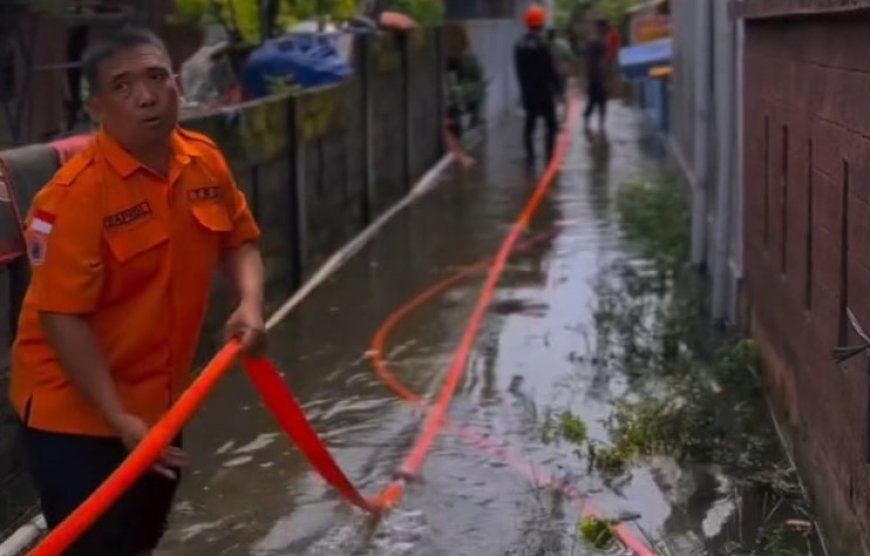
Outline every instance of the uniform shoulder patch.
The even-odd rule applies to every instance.
[[[204,134],[186,129],[179,126],[178,129],[178,133],[183,137],[188,140],[207,145],[217,150],[218,146],[211,138]]]
[[[93,156],[89,149],[77,154],[59,169],[52,180],[53,183],[66,186],[72,185],[75,181],[86,169],[92,165],[93,161]]]
[[[31,265],[35,267],[42,266],[45,261],[47,247],[46,242],[46,238],[44,234],[36,233],[28,233],[26,236],[27,254]]]

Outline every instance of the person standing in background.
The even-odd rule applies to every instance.
[[[584,128],[588,133],[590,129],[590,121],[593,113],[598,112],[599,128],[603,132],[605,125],[608,95],[607,90],[608,66],[609,68],[606,40],[609,25],[604,19],[596,20],[594,31],[586,46],[587,66],[586,78],[587,94],[587,104],[584,114]]]
[[[608,24],[608,28],[605,39],[607,56],[607,69],[606,67],[608,90],[611,97],[616,97],[621,89],[621,83],[618,66],[618,62],[619,52],[622,46],[622,36],[619,30],[616,26]]]
[[[537,4],[526,10],[525,23],[528,31],[517,43],[514,50],[515,66],[520,88],[525,115],[524,139],[527,159],[530,164],[535,161],[534,135],[538,119],[543,117],[546,127],[546,151],[548,160],[553,154],[558,127],[556,112],[556,100],[561,90],[561,84],[551,49],[543,33],[547,15],[545,9]]]

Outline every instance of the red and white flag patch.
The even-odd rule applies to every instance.
[[[33,216],[30,227],[32,231],[44,235],[48,235],[52,232],[55,219],[55,215],[42,210],[36,210]]]

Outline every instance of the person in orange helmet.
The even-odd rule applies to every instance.
[[[514,50],[515,66],[524,109],[526,114],[525,119],[524,137],[527,160],[532,164],[535,158],[534,135],[538,119],[544,119],[546,127],[546,149],[548,159],[553,155],[558,127],[556,112],[556,100],[561,90],[561,80],[557,71],[549,43],[543,33],[547,17],[545,9],[539,5],[532,5],[525,14],[525,23],[528,31],[517,43]]]
[[[263,313],[264,267],[256,242],[260,232],[219,148],[208,137],[178,127],[179,90],[167,50],[160,39],[145,29],[123,29],[90,48],[81,63],[91,91],[90,110],[101,127],[90,144],[63,166],[35,198],[24,230],[33,274],[23,304],[12,359],[10,398],[20,421],[23,447],[48,526],[54,528],[82,503],[123,461],[188,386],[214,274],[220,264],[235,290],[237,306],[225,325],[225,335],[237,338],[248,352],[261,350],[266,336]],[[185,456],[178,441],[164,453],[151,472],[139,479],[65,554],[69,556],[143,556],[154,551],[163,534]]]

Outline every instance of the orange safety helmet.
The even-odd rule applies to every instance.
[[[547,14],[546,10],[540,5],[535,4],[528,8],[525,15],[525,23],[528,28],[535,29],[543,28],[546,24]]]

